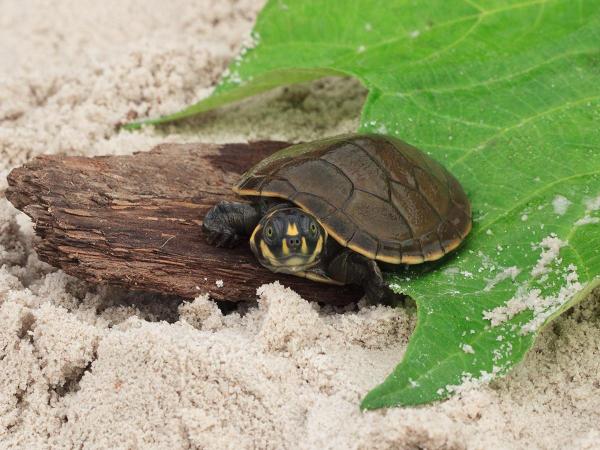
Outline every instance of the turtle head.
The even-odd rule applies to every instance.
[[[251,235],[250,244],[255,255],[262,265],[276,272],[294,272],[303,271],[315,265],[319,262],[327,237],[327,233],[315,217],[311,214],[299,208],[293,207],[275,208],[265,214]]]

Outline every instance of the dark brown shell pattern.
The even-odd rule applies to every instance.
[[[414,264],[438,259],[458,246],[471,229],[471,207],[465,192],[457,180],[440,164],[413,146],[392,137],[370,134],[358,134],[342,136],[291,146],[270,156],[244,174],[234,190],[241,195],[276,197],[288,200],[314,215],[337,242],[370,258],[394,264]]]

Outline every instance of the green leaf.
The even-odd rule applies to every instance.
[[[440,262],[387,274],[392,287],[413,297],[418,304],[418,324],[401,363],[387,379],[364,398],[362,408],[418,404],[448,397],[464,382],[484,382],[507,371],[522,359],[542,326],[583,298],[600,280],[600,2],[583,0],[491,1],[456,0],[375,2],[366,0],[270,0],[261,13],[253,33],[254,45],[242,52],[211,97],[179,113],[150,123],[159,123],[195,114],[277,86],[335,74],[358,77],[370,91],[361,118],[361,130],[392,134],[423,149],[448,167],[463,184],[474,206],[474,229],[463,246]]]

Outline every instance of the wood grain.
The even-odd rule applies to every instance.
[[[290,144],[282,142],[265,141],[246,144],[162,144],[149,151],[126,156],[82,157],[42,156],[11,172],[8,178],[9,186],[6,196],[14,205],[32,218],[39,239],[35,246],[40,258],[72,275],[88,281],[122,286],[135,290],[154,292],[192,298],[203,292],[218,300],[241,301],[255,299],[258,286],[277,280],[295,290],[306,299],[333,304],[344,304],[359,299],[362,290],[354,287],[334,287],[268,271],[258,264],[246,243],[232,250],[214,248],[206,243],[201,230],[202,219],[207,210],[220,200],[239,200],[230,188],[243,172],[265,157]],[[223,280],[223,287],[216,286],[217,280]]]

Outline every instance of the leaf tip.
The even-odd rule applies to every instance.
[[[362,400],[360,406],[361,411],[379,409],[385,407],[397,406],[401,406],[400,402],[389,401],[390,397],[384,393],[380,392],[382,384],[368,392]]]
[[[382,407],[384,405],[379,405],[377,404],[369,393],[368,395],[363,398],[360,404],[360,408],[361,412],[365,412],[365,411],[378,409]]]
[[[142,122],[132,122],[121,125],[121,127],[120,128],[124,130],[131,131],[138,130],[142,128],[144,124],[143,120]]]
[[[179,118],[174,115],[167,115],[163,116],[153,119],[147,119],[139,121],[131,122],[125,124],[121,126],[122,129],[130,131],[139,130],[147,126],[152,126],[159,125],[167,123],[172,122]]]

